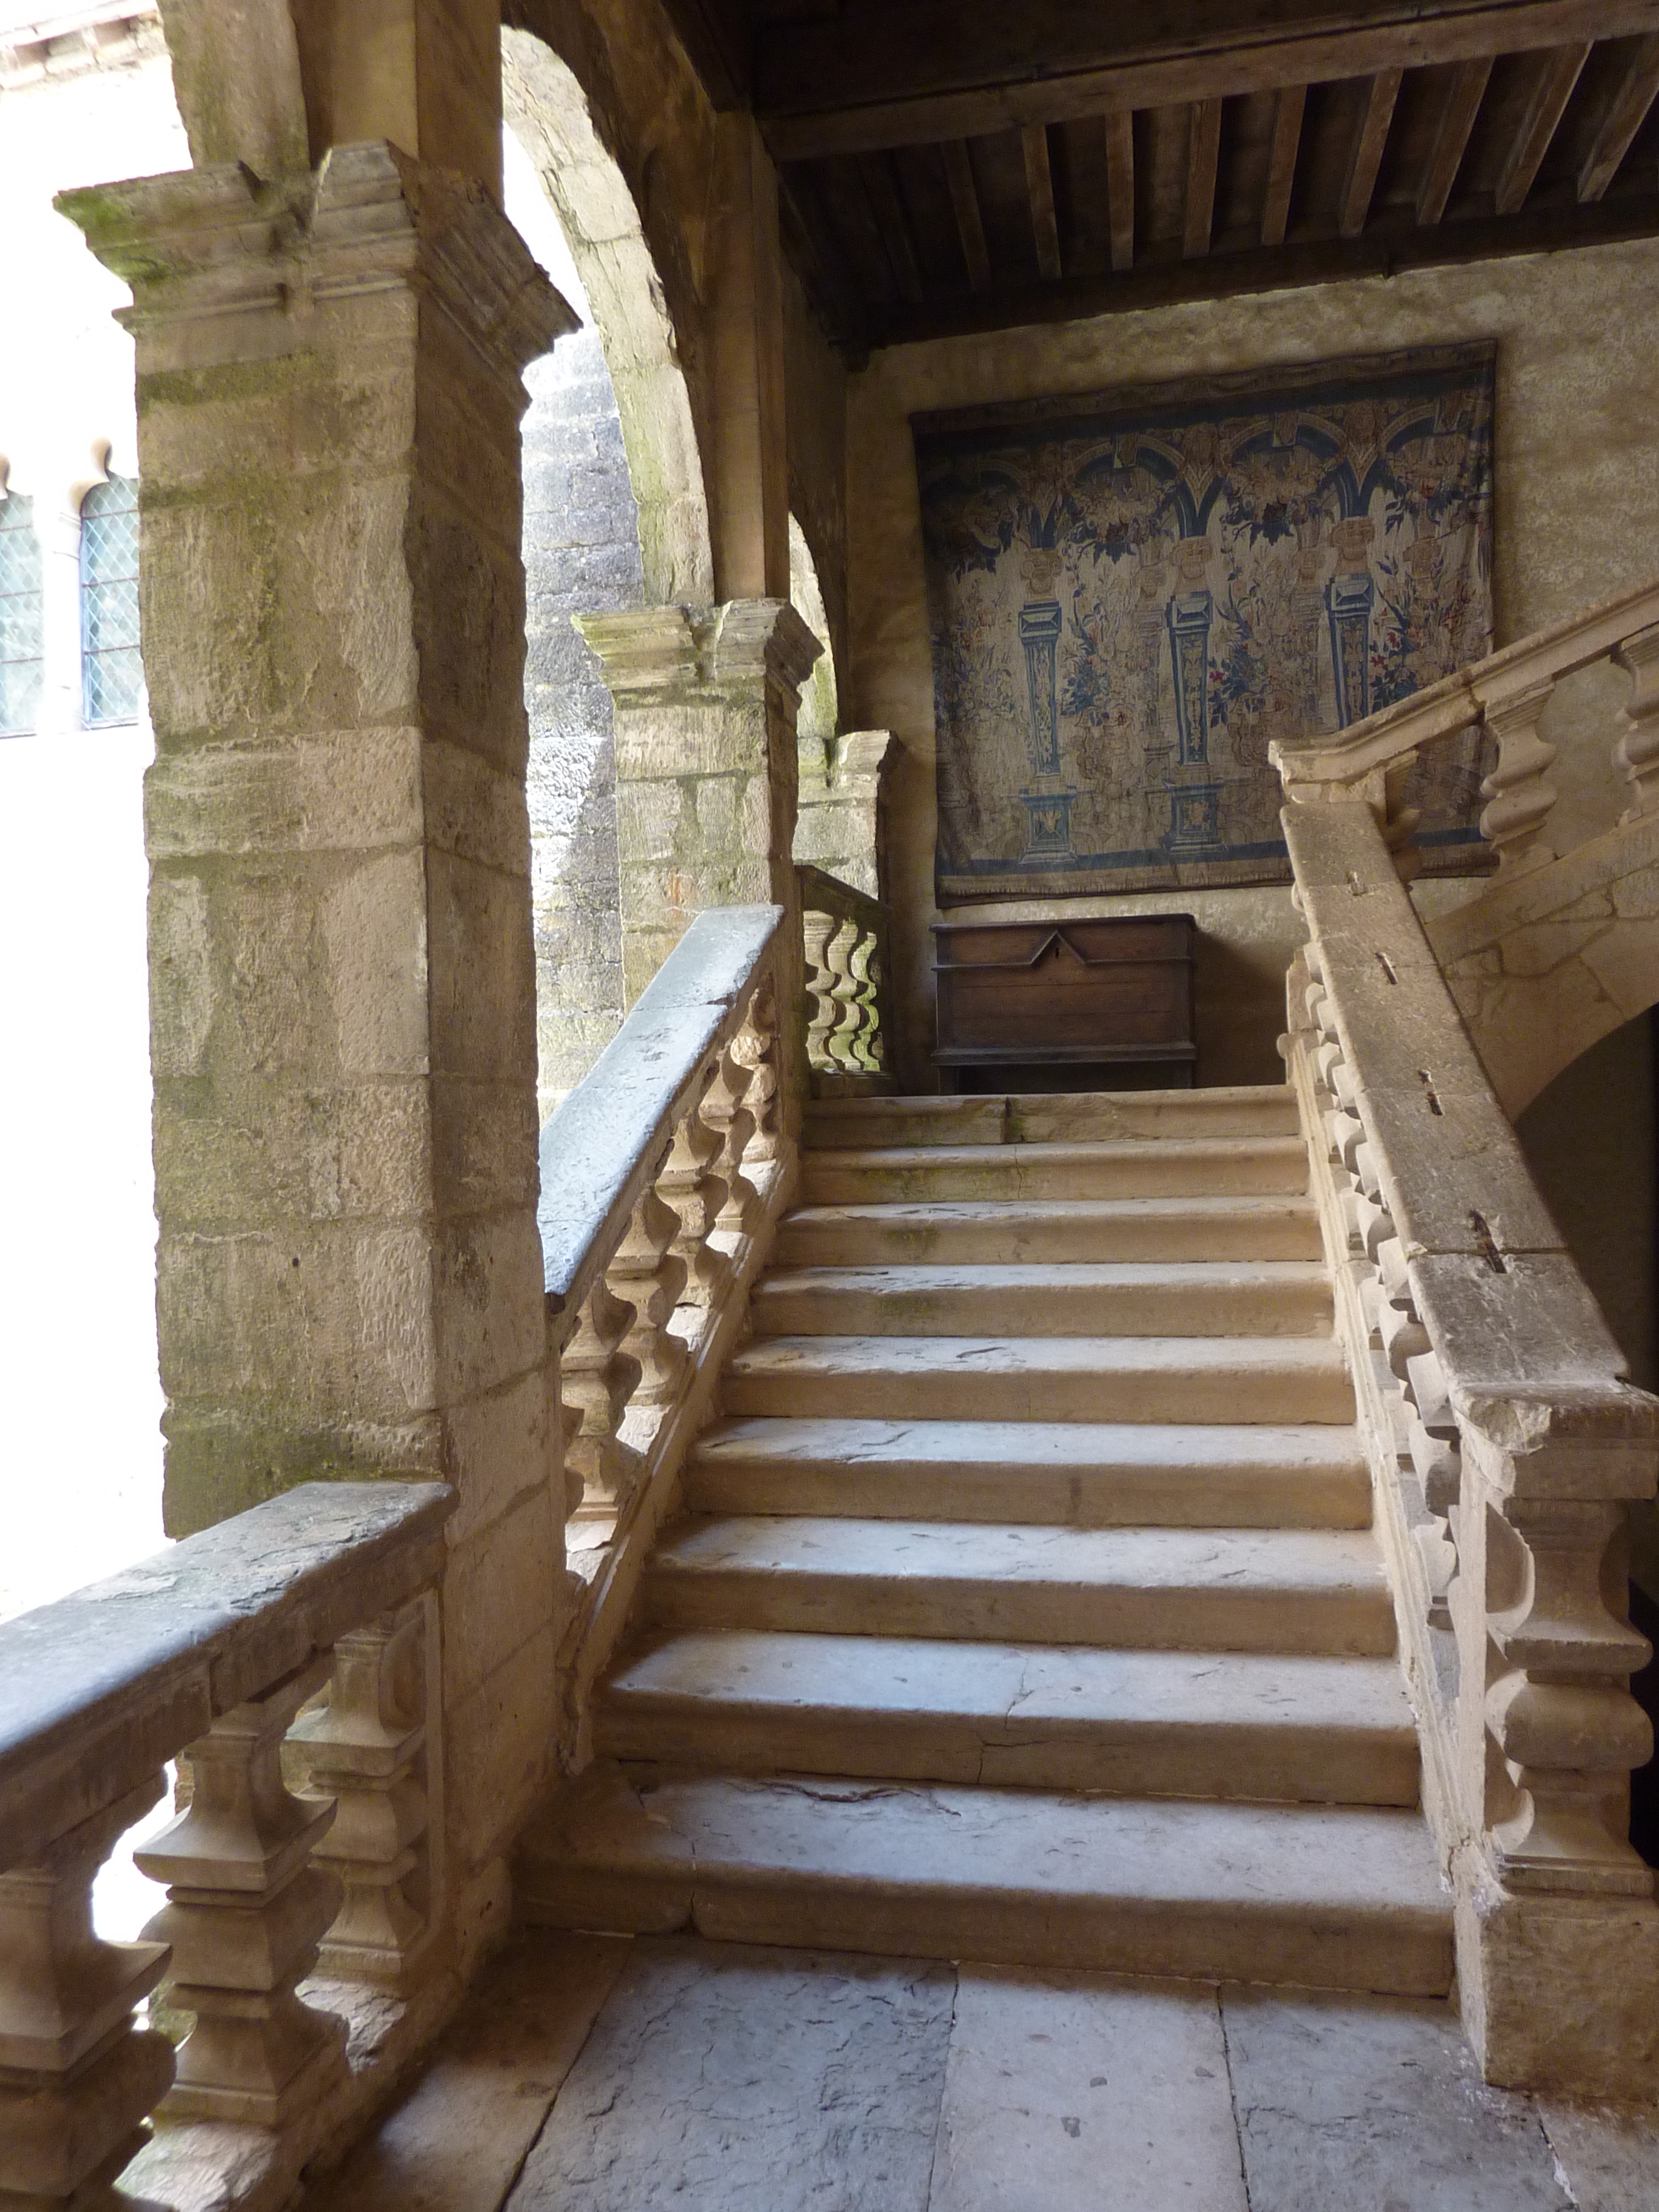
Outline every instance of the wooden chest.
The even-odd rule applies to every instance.
[[[934,1056],[947,1087],[981,1088],[971,1070],[1100,1067],[1102,1088],[1128,1069],[1160,1069],[1165,1084],[1191,1085],[1196,1058],[1193,1015],[1194,921],[1186,914],[1046,922],[939,922],[933,924],[939,1041]]]

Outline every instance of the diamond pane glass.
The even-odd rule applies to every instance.
[[[82,506],[81,569],[82,624],[83,715],[88,725],[131,720],[137,717],[144,690],[139,646],[138,585],[138,527],[137,486],[131,480],[114,476],[88,493]]]
[[[33,527],[32,501],[14,493],[0,502],[0,732],[13,734],[32,732],[36,726],[42,675],[42,566],[40,544]]]

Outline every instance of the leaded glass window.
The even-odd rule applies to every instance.
[[[42,562],[39,539],[33,527],[33,501],[15,493],[0,499],[0,733],[15,734],[33,732],[36,727],[42,678]]]
[[[88,726],[136,720],[144,686],[139,647],[137,486],[132,480],[113,476],[88,492],[82,504],[81,572],[82,640],[83,718]]]

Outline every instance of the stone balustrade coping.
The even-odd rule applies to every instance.
[[[455,1491],[442,1483],[381,1482],[306,1483],[106,1578],[0,1626],[0,1869],[19,1864],[146,1781],[220,1716],[280,1680],[343,1636],[438,1580],[444,1562],[444,1525],[458,1503]]]
[[[543,1129],[540,1147],[542,1196],[538,1215],[550,1316],[575,1310],[617,1241],[606,1228],[621,1231],[650,1180],[677,1122],[692,1103],[686,1095],[712,1053],[740,1027],[746,994],[783,919],[784,908],[772,904],[712,908],[697,915],[585,1079],[564,1099]]]

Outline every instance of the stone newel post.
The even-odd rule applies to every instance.
[[[457,1866],[482,1869],[534,1788],[550,1733],[562,1539],[536,1218],[538,1135],[520,529],[520,370],[574,320],[483,187],[370,143],[335,149],[318,168],[263,182],[234,162],[63,197],[100,258],[133,285],[142,486],[143,637],[157,752],[147,793],[160,1352],[167,1395],[167,1525],[183,1534],[307,1477],[441,1476],[460,1490],[445,1592],[445,1681]]]

